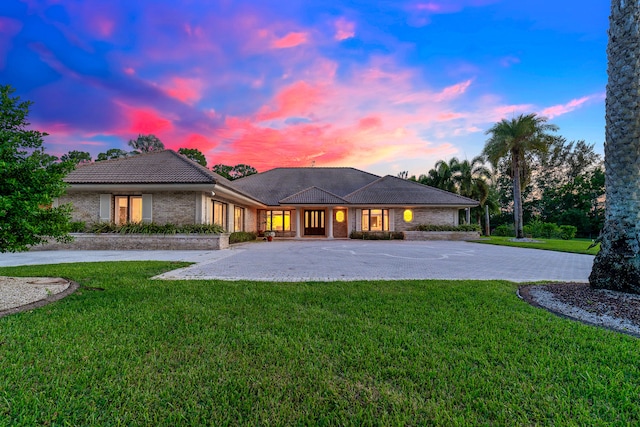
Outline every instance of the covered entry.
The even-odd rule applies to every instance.
[[[325,236],[325,210],[304,210],[304,236]]]

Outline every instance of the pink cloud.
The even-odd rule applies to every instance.
[[[581,98],[572,100],[565,104],[557,105],[545,108],[540,113],[541,115],[549,118],[550,119],[561,115],[566,114],[580,108],[587,103],[595,99],[604,99],[605,95],[603,94],[599,94],[597,95],[593,95],[581,97]]]
[[[336,31],[333,39],[340,41],[345,40],[351,38],[355,36],[355,22],[348,21],[344,18],[340,18],[334,23]]]
[[[271,47],[279,49],[290,48],[298,46],[307,43],[308,39],[307,33],[301,32],[291,32],[281,38],[275,40],[271,43]]]
[[[263,107],[257,116],[257,120],[261,121],[299,115],[307,115],[313,106],[319,102],[321,95],[321,90],[317,87],[309,84],[303,81],[299,81],[285,88],[275,96],[275,101],[276,107]]]
[[[167,85],[165,91],[168,95],[181,101],[187,104],[192,105],[201,99],[203,86],[203,82],[198,79],[192,79],[177,77],[173,77]]]
[[[171,130],[173,127],[172,121],[163,117],[157,112],[151,109],[134,109],[129,110],[128,116],[130,121],[128,131],[130,133],[135,135],[140,134],[153,134],[159,137],[163,132]]]

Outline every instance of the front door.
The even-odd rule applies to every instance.
[[[305,210],[304,215],[304,236],[325,236],[325,210]]]

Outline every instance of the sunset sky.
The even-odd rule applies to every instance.
[[[228,0],[0,0],[0,84],[12,85],[20,97],[34,102],[29,119],[34,128],[49,133],[45,140],[49,153],[60,155],[72,150],[88,151],[94,156],[111,148],[128,149],[126,141],[140,134],[156,134],[168,148],[198,148],[206,155],[209,165],[246,163],[263,171],[279,166],[351,166],[379,174],[426,173],[438,159],[471,158],[482,152],[488,127],[501,119],[532,112],[548,117],[568,140],[584,139],[603,152],[607,37],[609,1],[601,0],[406,0],[296,1]]]

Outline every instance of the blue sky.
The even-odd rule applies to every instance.
[[[609,2],[488,0],[412,1],[327,1],[163,0],[75,0],[3,0],[0,4],[0,83],[14,86],[17,95],[34,102],[29,119],[34,127],[50,134],[46,139],[48,150],[57,156],[71,150],[88,151],[94,156],[111,148],[127,149],[126,141],[140,134],[156,134],[168,148],[199,148],[210,163],[249,164],[262,171],[279,166],[352,166],[379,174],[426,173],[438,159],[471,158],[481,153],[489,126],[502,119],[533,112],[548,117],[568,140],[585,140],[603,152],[607,37]]]

